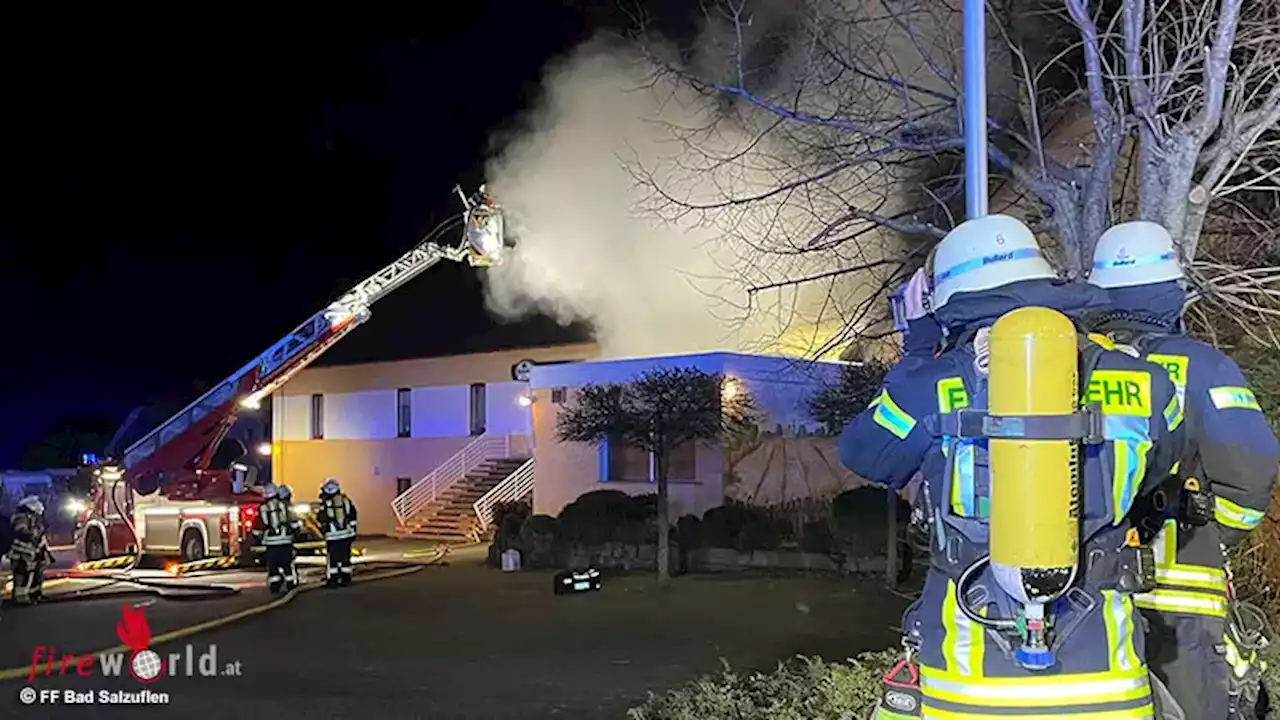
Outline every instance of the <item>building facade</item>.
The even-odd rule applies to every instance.
[[[588,384],[625,383],[650,370],[690,367],[723,375],[736,391],[748,393],[754,407],[754,422],[742,434],[713,443],[694,443],[672,450],[668,476],[672,518],[687,514],[699,516],[729,499],[766,506],[800,498],[832,497],[863,482],[839,465],[834,438],[819,436],[820,425],[810,417],[808,402],[815,393],[837,381],[842,364],[728,352],[533,367],[530,375],[535,453],[533,512],[553,516],[584,493],[607,488],[635,495],[654,493],[653,458],[647,453],[615,442],[592,445],[559,441],[556,436],[557,418],[566,404],[574,401],[574,390]]]
[[[299,503],[315,498],[326,477],[336,478],[359,508],[361,534],[393,534],[398,527],[393,501],[480,436],[504,438],[511,456],[528,456],[531,452],[532,419],[529,406],[520,402],[528,387],[526,375],[529,364],[577,362],[594,358],[599,353],[594,345],[587,343],[388,362],[307,368],[273,395],[271,481],[291,486]]]

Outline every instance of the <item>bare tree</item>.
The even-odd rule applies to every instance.
[[[707,26],[694,46],[678,49],[649,33],[640,14],[638,40],[654,70],[653,88],[682,88],[716,104],[703,123],[668,128],[681,149],[677,166],[635,168],[652,201],[647,209],[668,219],[693,217],[722,226],[752,252],[743,265],[770,265],[784,277],[753,285],[757,292],[793,285],[823,285],[847,330],[832,343],[882,326],[883,290],[919,263],[924,250],[956,222],[963,182],[958,173],[963,148],[959,13],[941,0],[795,0],[782,7],[764,0],[703,0]],[[1279,346],[1270,334],[1255,332],[1279,315],[1280,269],[1259,251],[1270,244],[1280,182],[1280,0],[1171,0],[1089,4],[1088,0],[993,0],[988,5],[992,211],[1019,214],[1041,234],[1064,276],[1078,280],[1087,271],[1097,238],[1113,223],[1134,218],[1157,221],[1172,232],[1209,313],[1202,324],[1213,326],[1224,310],[1257,339]],[[803,265],[803,256],[820,256],[818,271],[794,272]],[[837,282],[856,273],[855,289],[834,294]]]

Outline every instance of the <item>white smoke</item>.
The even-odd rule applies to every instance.
[[[653,184],[683,203],[704,203],[769,191],[796,177],[837,163],[790,135],[791,145],[759,140],[760,131],[737,116],[726,118],[724,106],[666,79],[655,83],[652,66],[637,52],[595,40],[546,69],[543,97],[490,163],[485,176],[518,245],[513,261],[488,270],[487,304],[499,317],[515,319],[541,310],[562,322],[590,321],[606,358],[725,349],[814,356],[849,325],[872,293],[880,291],[885,269],[749,294],[748,289],[873,261],[898,250],[898,240],[880,233],[821,254],[795,254],[822,226],[846,212],[853,196],[877,183],[865,167],[853,167],[809,188],[802,204],[789,196],[723,210],[658,217],[652,210],[673,208],[661,197],[655,206]],[[896,204],[881,187],[877,211],[888,215]],[[678,138],[700,128],[695,152]],[[732,155],[750,146],[752,153],[729,164],[716,161]],[[824,135],[830,149],[830,129],[812,128],[808,140]],[[714,64],[702,57],[694,60],[701,71]]]

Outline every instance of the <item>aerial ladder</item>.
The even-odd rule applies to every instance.
[[[470,197],[455,187],[464,207],[463,212],[440,224],[408,252],[350,289],[180,411],[125,448],[120,456],[100,464],[94,472],[144,496],[175,485],[183,488],[176,494],[183,499],[198,500],[209,494],[225,495],[231,488],[227,472],[209,469],[215,454],[240,412],[259,408],[263,401],[371,316],[371,305],[442,261],[464,262],[474,267],[489,267],[501,262],[505,250],[514,245],[506,238],[501,211],[483,185]],[[132,520],[122,508],[103,502],[105,492],[115,498],[114,489],[98,487],[98,499],[87,512],[82,525],[96,514],[123,518],[135,536]],[[462,225],[461,241],[440,242],[441,237]],[[113,555],[115,548],[104,549]]]

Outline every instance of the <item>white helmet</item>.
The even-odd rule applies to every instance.
[[[337,494],[340,490],[339,482],[334,478],[331,477],[326,479],[320,490],[322,495],[332,495]]]
[[[287,485],[280,485],[277,489],[276,493],[279,498],[286,501],[290,499],[292,494],[291,488]]]
[[[28,496],[21,499],[18,504],[18,507],[41,516],[44,512],[44,505],[38,496]]]
[[[934,255],[932,309],[936,310],[944,306],[953,294],[988,290],[1015,282],[1036,279],[1054,279],[1058,276],[1045,257],[1032,232],[1023,222],[1005,215],[995,214],[968,220],[951,230],[938,244]]]
[[[1184,279],[1171,234],[1159,224],[1147,221],[1134,221],[1115,225],[1101,235],[1096,246],[1088,282],[1100,288],[1117,288],[1153,284]]]
[[[267,484],[264,490],[264,495],[265,499],[272,499],[276,497],[278,492],[277,486],[273,484]]]

